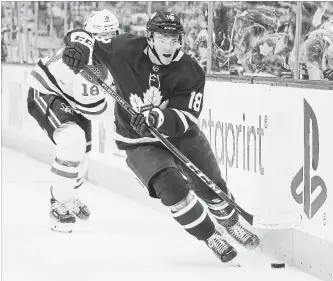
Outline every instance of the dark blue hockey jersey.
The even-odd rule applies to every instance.
[[[170,65],[158,65],[158,59],[155,64],[152,56],[148,57],[149,48],[146,37],[140,37],[129,34],[123,34],[112,39],[111,43],[108,44],[96,43],[94,47],[94,54],[109,70],[114,80],[118,94],[124,98],[138,113],[143,106],[151,105],[161,108],[165,116],[163,125],[159,128],[160,132],[165,134],[169,137],[177,137],[182,135],[193,126],[197,126],[198,118],[202,108],[205,82],[205,73],[197,62],[181,51],[178,52]],[[115,108],[116,130],[115,138],[119,149],[125,149],[131,146],[143,143],[156,142],[155,137],[141,137],[134,131],[130,125],[130,116],[120,105],[116,104]]]

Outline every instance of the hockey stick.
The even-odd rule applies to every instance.
[[[250,224],[256,227],[261,228],[279,228],[279,223],[273,223],[267,224],[257,216],[255,217],[244,210],[225,193],[198,168],[185,156],[172,144],[156,129],[153,127],[149,127],[150,132],[173,154],[181,161],[194,173],[210,188],[222,199],[226,201],[230,205]],[[109,94],[113,97],[118,104],[120,104],[131,116],[138,113],[133,109],[129,103],[128,103],[114,91],[102,80],[86,65],[82,70],[90,77]]]

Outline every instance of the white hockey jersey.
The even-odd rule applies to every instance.
[[[40,59],[34,68],[27,82],[29,86],[44,94],[56,94],[66,99],[74,111],[83,115],[90,120],[95,119],[100,119],[107,108],[107,101],[105,92],[102,88],[87,80],[80,74],[76,74],[65,65],[62,61],[63,48],[41,59]],[[108,70],[103,67],[103,80],[106,80],[107,84],[111,85],[113,80]],[[101,70],[101,65],[97,67]]]

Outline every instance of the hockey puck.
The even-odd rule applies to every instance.
[[[271,263],[271,268],[285,268],[285,263]]]

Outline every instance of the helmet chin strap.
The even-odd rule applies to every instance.
[[[160,59],[160,58],[155,49],[155,48],[150,46],[150,44],[148,44],[149,49],[152,51],[153,55],[157,58],[161,65],[165,65]],[[171,62],[175,59],[179,52],[181,48],[178,48],[175,53],[171,61]]]
[[[160,59],[159,56],[156,51],[154,47],[152,49],[149,44],[149,47],[154,56],[157,58],[161,65],[164,65]]]

